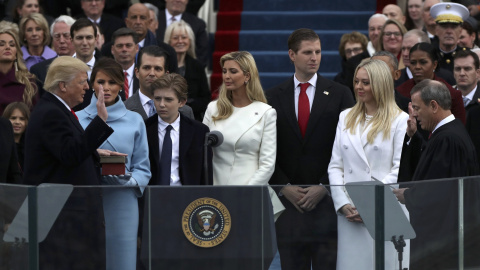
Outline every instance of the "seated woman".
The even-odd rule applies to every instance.
[[[25,103],[21,102],[13,102],[8,105],[5,109],[2,116],[7,119],[9,119],[12,124],[13,128],[14,138],[16,145],[17,152],[18,156],[18,160],[21,168],[24,168],[24,144],[25,133],[28,123],[30,116],[30,111]]]
[[[266,103],[266,99],[260,81],[257,68],[253,57],[249,52],[241,51],[226,54],[221,59],[223,84],[221,85],[218,100],[211,102],[208,106],[203,122],[212,131],[220,131],[224,137],[224,141],[220,146],[213,148],[213,185],[267,185],[274,171],[276,155],[276,110]],[[285,209],[275,193],[270,188],[270,194],[272,201],[275,218]]]
[[[375,242],[370,235],[344,186],[347,183],[378,180],[386,184],[397,183],[402,148],[407,126],[408,115],[399,108],[395,102],[393,89],[393,79],[388,66],[384,61],[367,59],[361,62],[355,71],[354,84],[357,103],[354,107],[341,112],[338,124],[330,163],[328,169],[328,174],[331,187],[331,193],[338,216],[338,243],[337,270],[364,269],[375,269]],[[385,269],[398,269],[397,253],[392,243],[385,242]],[[404,252],[404,264],[408,266],[409,254]]]
[[[22,47],[23,57],[25,61],[26,65],[29,70],[31,66],[38,63],[54,57],[58,54],[48,46],[51,42],[51,38],[47,22],[41,14],[37,13],[32,13],[22,18],[20,22],[20,33],[19,38],[23,41],[24,45]]]
[[[385,23],[382,28],[379,39],[379,43],[378,47],[376,51],[387,51],[391,53],[396,56],[399,61],[399,69],[403,69],[404,67],[403,61],[401,55],[401,51],[403,39],[404,34],[407,32],[406,28],[399,22],[393,19],[388,19]]]
[[[123,102],[119,96],[119,92],[124,84],[124,76],[122,67],[115,60],[108,58],[103,58],[97,62],[92,71],[91,78],[92,85],[94,90],[103,87],[105,103],[108,114],[106,122],[115,131],[99,148],[127,154],[126,173],[124,178],[106,176],[102,177],[102,185],[120,185],[132,187],[119,189],[107,188],[103,190],[103,205],[105,218],[107,269],[135,269],[137,248],[137,235],[139,219],[138,197],[141,197],[144,189],[147,185],[151,176],[148,149],[147,135],[144,122],[140,114],[127,110]],[[97,114],[97,96],[93,95],[90,104],[83,110],[76,113],[81,125],[86,128]]]
[[[7,105],[13,102],[22,101],[32,110],[38,99],[38,94],[34,76],[28,72],[24,62],[17,35],[12,28],[2,28],[0,31],[0,114],[2,114]]]
[[[196,59],[195,48],[195,36],[192,29],[189,24],[182,20],[180,20],[169,25],[165,31],[164,41],[175,49],[177,55],[178,67],[178,73],[186,79],[188,86],[188,99],[186,104],[193,108],[195,119],[202,121],[204,113],[211,98],[211,94],[209,89],[204,66]]]
[[[438,55],[435,47],[428,43],[416,43],[410,50],[409,61],[410,59],[410,67],[413,77],[414,78],[408,80],[396,88],[399,93],[408,98],[410,98],[410,92],[416,84],[425,79],[430,79],[439,81],[445,84],[449,90],[452,100],[452,104],[451,111],[455,117],[461,120],[465,125],[466,119],[466,114],[461,93],[461,92],[454,89],[446,81],[435,74],[434,71],[437,67],[438,61]]]
[[[11,18],[6,18],[6,19],[15,23],[18,24],[22,18],[30,14],[35,13],[41,13],[46,19],[49,26],[53,23],[54,19],[53,17],[44,14],[43,9],[40,5],[38,0],[19,0],[15,1],[11,1],[14,5],[12,11],[11,10],[12,16]],[[10,5],[10,0],[9,2],[9,7]]]

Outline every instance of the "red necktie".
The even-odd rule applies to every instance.
[[[129,95],[129,89],[128,74],[127,72],[124,72],[124,78],[125,76],[124,83],[125,99],[128,99]]]
[[[71,113],[74,115],[78,122],[78,118],[76,114],[73,109],[71,109]]]
[[[306,91],[310,84],[308,83],[300,83],[300,92],[298,102],[298,122],[302,136],[304,138],[307,127],[307,124],[309,119],[310,109],[309,100]]]

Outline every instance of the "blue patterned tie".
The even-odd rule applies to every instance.
[[[156,110],[153,100],[150,100],[147,102],[150,106],[149,114],[148,116],[149,118],[156,114],[157,113]]]
[[[163,143],[161,156],[160,161],[160,185],[170,185],[171,166],[172,156],[172,141],[170,136],[170,132],[173,126],[169,125],[168,125],[166,129],[166,133],[165,134]]]

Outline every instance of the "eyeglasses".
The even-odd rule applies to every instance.
[[[55,33],[53,34],[53,38],[56,40],[61,40],[59,39],[63,36],[66,39],[70,39],[70,33],[68,32],[65,32],[61,33]]]
[[[385,31],[384,36],[391,37],[393,35],[395,37],[400,37],[401,35],[401,33],[399,32],[386,32]]]
[[[346,49],[345,52],[346,55],[357,54],[362,52],[362,48],[360,47],[356,47],[351,49]]]

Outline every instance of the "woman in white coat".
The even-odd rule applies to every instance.
[[[213,179],[214,185],[267,185],[270,178],[274,171],[276,155],[276,111],[266,101],[260,82],[257,68],[253,57],[249,52],[243,51],[229,53],[221,57],[223,83],[220,88],[218,100],[214,101],[209,104],[202,123],[209,127],[211,131],[217,130],[223,134],[224,140],[220,146],[213,149]],[[270,189],[275,218],[285,209],[274,192]]]
[[[374,257],[374,243],[344,186],[346,183],[379,180],[386,184],[393,184],[397,182],[398,173],[403,142],[406,131],[408,115],[400,110],[394,101],[394,84],[388,65],[382,61],[366,59],[357,67],[354,78],[354,87],[357,103],[353,108],[343,111],[340,115],[331,159],[328,170],[332,196],[338,217],[338,244],[337,269],[374,269],[375,265]],[[391,242],[385,242],[385,269],[391,270],[398,269],[398,262],[395,248]],[[408,266],[408,249],[407,245],[403,265]]]

